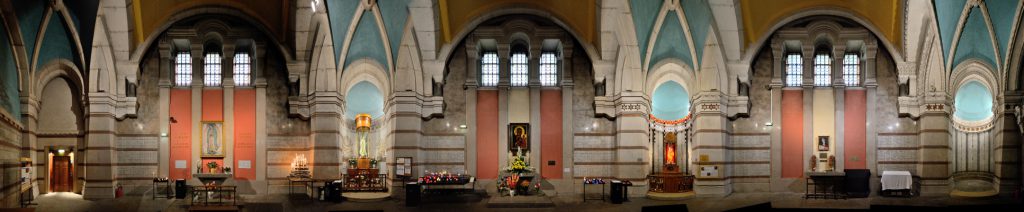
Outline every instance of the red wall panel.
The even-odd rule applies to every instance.
[[[477,93],[476,135],[477,139],[476,151],[477,151],[476,165],[478,178],[483,179],[496,179],[498,168],[498,132],[499,128],[498,123],[498,96],[497,91],[491,90],[482,90]]]
[[[864,90],[847,90],[845,94],[844,134],[845,156],[845,168],[850,169],[866,169],[866,116],[866,94]]]
[[[236,179],[247,179],[254,180],[256,177],[256,159],[256,151],[255,146],[256,140],[255,131],[256,127],[255,118],[256,92],[252,89],[236,89],[234,92],[234,106],[233,110],[234,126],[234,164],[233,171]],[[247,169],[240,169],[238,166],[240,160],[246,160],[250,161],[251,167]]]
[[[541,152],[541,163],[537,165],[541,166],[541,172],[542,178],[562,178],[562,153],[563,149],[562,140],[562,99],[561,90],[542,90],[541,95],[541,103],[540,114],[541,122],[540,126]],[[555,161],[554,165],[547,163],[550,161]]]
[[[202,93],[202,121],[224,121],[223,114],[224,109],[223,106],[223,90],[216,89],[212,90],[204,90]]]
[[[190,179],[192,170],[195,165],[191,163],[191,121],[192,114],[191,107],[191,90],[187,89],[171,89],[169,105],[169,115],[171,119],[169,137],[170,135],[170,154],[169,179]],[[185,160],[186,168],[176,168],[176,161]]]
[[[782,90],[781,107],[782,147],[782,178],[802,178],[804,172],[803,163],[803,138],[804,130],[803,121],[804,117],[803,110],[803,92],[800,90]]]

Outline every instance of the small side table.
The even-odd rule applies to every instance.
[[[583,202],[586,202],[586,200],[599,200],[604,201],[605,191],[605,183],[593,183],[589,184],[587,183],[583,183],[583,192],[582,194],[583,198]],[[601,195],[597,198],[589,198],[587,197],[587,193],[586,191],[588,186],[596,186],[600,186],[601,190]]]
[[[168,199],[173,197],[172,192],[172,188],[171,183],[169,179],[162,179],[158,178],[153,180],[153,199],[155,199],[159,197],[164,198],[168,198]],[[163,196],[159,196],[160,192],[159,191],[160,187],[163,187],[164,191]]]

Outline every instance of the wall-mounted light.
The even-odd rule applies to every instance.
[[[65,151],[65,149],[58,149],[58,154],[60,155],[64,155]]]
[[[168,137],[168,134],[166,133],[160,133],[160,137]]]
[[[458,128],[465,129],[467,128],[467,125],[463,124],[458,126],[460,127]]]

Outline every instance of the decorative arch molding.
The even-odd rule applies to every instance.
[[[314,30],[310,38],[312,41],[309,45],[310,54],[308,59],[310,61],[308,70],[301,70],[289,69],[289,74],[293,76],[298,75],[293,80],[291,76],[289,81],[294,81],[300,79],[305,80],[305,84],[300,85],[303,94],[311,93],[315,91],[328,90],[334,90],[337,86],[336,82],[330,82],[334,75],[336,75],[337,65],[333,49],[333,41],[330,36],[331,34],[327,14],[314,16],[315,22],[312,24]],[[333,76],[331,77],[323,77],[325,76]]]
[[[390,82],[390,78],[383,72],[386,70],[383,65],[376,61],[371,59],[360,59],[353,62],[343,73],[340,79],[339,88],[340,93],[347,94],[356,83],[363,81],[368,81],[379,89],[385,100],[385,107],[389,101],[389,98],[392,94],[392,88]]]
[[[47,63],[39,68],[41,70],[37,73],[35,81],[32,86],[35,88],[31,93],[37,99],[41,97],[45,86],[54,79],[63,78],[68,80],[72,89],[78,92],[74,93],[80,98],[85,98],[85,85],[83,77],[81,75],[79,70],[71,60],[60,58]],[[84,99],[79,99],[79,101],[84,101]]]
[[[287,61],[293,61],[294,57],[287,47],[282,44],[266,26],[262,22],[248,14],[234,7],[214,5],[202,5],[183,10],[171,16],[159,27],[154,30],[132,53],[129,60],[134,64],[140,63],[148,49],[155,47],[154,43],[169,29],[177,23],[183,20],[200,15],[222,15],[234,17],[244,21],[248,23],[267,37]]]
[[[839,32],[843,29],[838,23],[831,21],[815,21],[807,25],[808,31],[812,40],[812,45],[816,46],[822,42],[827,42],[828,46],[831,47],[836,44],[837,41],[835,40],[839,38]]]
[[[693,93],[697,88],[695,83],[696,81],[696,76],[692,68],[687,65],[681,60],[673,58],[669,59],[664,59],[655,64],[647,74],[645,86],[645,94],[653,100],[653,95],[658,86],[665,82],[672,81],[681,85],[687,92],[691,94],[691,100],[692,102]]]
[[[953,74],[947,84],[947,88],[950,96],[956,96],[963,85],[972,82],[976,82],[984,86],[991,93],[993,101],[993,114],[998,114],[1002,113],[1001,98],[999,98],[1003,93],[1003,86],[993,73],[994,68],[978,59],[971,58],[966,60],[955,67]],[[975,132],[987,130],[994,127],[993,123],[995,115],[989,117],[982,120],[972,121],[962,120],[951,112],[951,116],[953,121],[954,127],[961,130],[971,132]]]
[[[882,34],[878,28],[865,18],[847,9],[836,7],[813,7],[807,8],[774,22],[775,24],[766,31],[772,33],[764,33],[751,45],[746,47],[741,60],[748,65],[754,61],[752,61],[759,52],[758,50],[763,46],[769,44],[770,40],[774,33],[788,24],[800,19],[813,16],[834,16],[844,18],[856,22],[876,36],[889,53],[896,63],[903,61],[903,57],[900,51]],[[903,67],[898,65],[897,68]]]
[[[581,42],[581,38],[577,32],[563,21],[551,13],[537,9],[525,7],[509,7],[486,12],[465,24],[463,29],[453,37],[452,42],[446,44],[440,49],[438,61],[446,61],[438,64],[444,66],[454,53],[455,47],[470,35],[479,25],[488,20],[498,17],[508,15],[532,15],[546,19],[554,23],[563,30],[570,34],[581,46],[588,57],[592,61],[602,61],[598,51],[591,43]]]
[[[5,27],[9,40],[1,41],[0,42],[8,42],[11,46],[11,50],[15,58],[15,66],[17,70],[17,74],[19,79],[17,82],[19,83],[18,88],[22,91],[27,91],[31,86],[31,79],[29,71],[29,56],[27,56],[24,41],[20,31],[21,31],[18,21],[13,12],[14,7],[4,7],[0,9],[0,27]]]

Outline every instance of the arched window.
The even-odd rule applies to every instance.
[[[174,62],[175,64],[174,71],[175,79],[175,86],[183,87],[191,85],[192,77],[192,69],[191,58],[188,51],[181,51],[176,53]]]
[[[510,81],[512,86],[517,87],[522,86],[526,86],[528,83],[528,75],[529,71],[528,62],[527,51],[525,46],[513,46],[511,57],[511,65],[510,70],[511,76]]]
[[[815,55],[814,62],[814,86],[831,86],[831,63],[832,59],[828,52],[819,52]]]
[[[480,72],[481,86],[485,86],[489,87],[498,85],[499,73],[499,65],[497,53],[492,51],[493,52],[485,52],[480,62]]]
[[[844,84],[847,86],[860,86],[860,59],[858,54],[854,53],[849,53],[844,56],[843,76]]]
[[[221,66],[221,54],[218,52],[206,52],[204,59],[204,85],[209,87],[212,86],[220,86],[221,84],[222,73]]]
[[[236,86],[251,86],[251,60],[249,52],[237,52],[234,57],[233,78]]]
[[[799,53],[791,53],[786,56],[785,82],[785,86],[790,86],[792,87],[801,86],[803,78],[802,75],[803,70],[802,63],[802,59]]]
[[[542,86],[556,86],[558,81],[558,68],[557,59],[554,52],[548,52],[541,53],[539,70],[540,78],[540,82]]]

